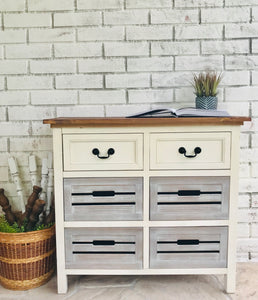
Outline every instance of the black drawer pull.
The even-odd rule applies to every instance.
[[[97,197],[106,197],[104,196],[108,197],[118,195],[134,195],[137,193],[133,192],[123,192],[107,191],[94,191],[90,193],[83,192],[81,193],[71,193],[72,196],[87,196],[91,195]]]
[[[80,254],[78,255],[87,254],[94,254],[92,255],[100,254],[98,255],[109,254],[113,255],[122,254],[134,254],[135,256],[135,251],[74,251],[71,253],[76,254]]]
[[[221,201],[209,201],[195,202],[197,201],[193,202],[187,202],[181,201],[183,202],[157,202],[158,205],[221,205]]]
[[[177,245],[199,245],[199,240],[195,239],[197,240],[184,239],[186,240],[177,240]]]
[[[106,205],[104,206],[119,205],[133,205],[137,204],[133,201],[131,202],[74,202],[73,201],[72,206],[99,206]]]
[[[115,245],[115,241],[113,240],[93,240],[93,245],[98,246],[108,246]]]
[[[170,195],[187,196],[198,196],[202,194],[210,195],[211,194],[222,194],[222,192],[220,191],[202,191],[204,192],[197,190],[180,190],[177,192],[157,192],[158,195]]]
[[[196,147],[194,150],[195,155],[187,155],[186,153],[186,149],[184,147],[180,147],[178,150],[179,153],[184,155],[185,157],[189,158],[193,158],[197,156],[197,155],[201,153],[201,151],[202,151],[200,147]]]
[[[99,149],[95,148],[92,150],[93,155],[95,155],[99,158],[102,159],[106,159],[108,158],[115,153],[115,150],[113,148],[109,148],[107,154],[107,156],[99,156]]]
[[[218,243],[219,245],[220,241],[206,241],[192,240],[179,240],[175,241],[157,241],[157,244],[175,244],[182,243],[182,245],[189,245],[184,242],[187,241],[192,241],[190,242],[194,241],[197,245],[197,241],[198,241],[198,244],[207,244],[205,243],[211,244]]]
[[[220,253],[220,251],[218,250],[196,250],[198,251],[190,250],[191,251],[187,250],[185,251],[157,251],[158,254],[176,254],[185,253],[189,254],[198,253]]]
[[[113,196],[111,197],[115,196],[115,191],[93,191],[92,194],[92,196],[97,197],[109,197]]]
[[[201,192],[200,190],[178,190],[178,196],[200,196]]]

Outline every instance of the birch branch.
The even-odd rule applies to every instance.
[[[48,181],[48,171],[47,162],[47,158],[43,158],[45,159],[42,159],[42,163],[41,178],[41,185],[42,191],[40,195],[39,199],[46,201],[46,197]]]
[[[48,155],[48,177],[47,194],[47,202],[45,207],[46,211],[46,214],[48,214],[50,210],[50,207],[52,202],[54,190],[54,177],[53,160],[53,156],[52,152],[49,152]]]
[[[14,182],[16,186],[16,190],[18,195],[19,201],[19,202],[16,207],[18,209],[22,211],[23,214],[25,211],[25,207],[23,191],[20,175],[18,168],[17,162],[15,158],[10,156],[8,159],[9,168]]]
[[[34,186],[38,186],[38,181],[37,170],[36,157],[34,155],[30,155],[29,158],[29,170],[31,179],[32,187]]]

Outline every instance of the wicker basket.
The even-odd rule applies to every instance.
[[[14,290],[26,290],[37,287],[47,282],[51,277],[55,268],[55,226],[50,227],[50,228],[42,230],[23,233],[0,233],[0,282],[4,288]]]

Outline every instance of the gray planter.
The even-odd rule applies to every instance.
[[[217,104],[218,100],[217,97],[213,96],[209,96],[209,97],[204,96],[202,97],[196,97],[196,108],[199,109],[208,109],[206,110],[214,109],[212,110],[217,109]]]

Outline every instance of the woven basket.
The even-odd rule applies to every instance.
[[[47,282],[51,277],[55,268],[55,226],[50,227],[50,228],[42,230],[23,233],[0,233],[0,282],[4,288],[14,290],[26,290],[37,287]]]

